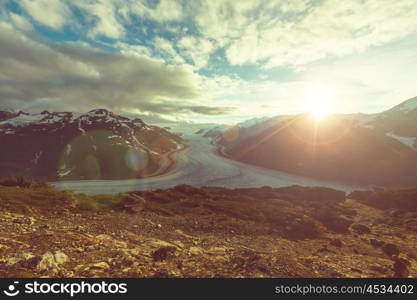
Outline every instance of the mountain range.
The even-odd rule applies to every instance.
[[[31,114],[20,111],[0,111],[0,176],[18,175],[44,179],[52,181],[59,180],[87,180],[141,178],[161,173],[166,168],[168,163],[166,157],[170,153],[182,147],[184,142],[182,138],[164,129],[146,124],[140,119],[130,119],[113,113],[105,109],[96,109],[84,114],[80,114],[69,112],[54,112],[44,111],[38,114]]]
[[[319,121],[307,114],[292,116],[278,116],[270,118],[249,120],[231,127],[215,135],[214,140],[221,149],[221,153],[229,158],[263,167],[311,177],[374,187],[395,187],[399,188],[417,186],[417,98],[412,98],[382,113],[370,115],[361,114],[341,115],[333,115]]]

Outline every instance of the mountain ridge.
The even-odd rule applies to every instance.
[[[0,143],[4,146],[0,149],[1,167],[0,175],[4,176],[15,175],[21,175],[52,180],[103,179],[119,179],[148,177],[161,168],[162,157],[171,151],[175,151],[183,145],[184,141],[178,136],[164,129],[146,124],[140,119],[129,119],[105,109],[95,109],[83,114],[70,112],[50,112],[46,110],[37,114],[31,114],[20,111],[11,115],[4,113],[4,117],[0,124]]]
[[[332,115],[322,120],[318,121],[306,114],[291,117],[277,116],[254,124],[248,127],[234,126],[214,137],[214,141],[220,148],[220,152],[233,159],[267,168],[323,179],[331,179],[368,186],[381,187],[404,187],[417,186],[417,164],[417,131],[415,136],[406,137],[397,133],[405,133],[398,129],[398,123],[382,122],[382,121],[399,119],[404,128],[417,130],[417,110],[414,105],[417,98],[412,98],[391,109],[378,114],[366,115],[361,114],[345,115]],[[395,116],[389,117],[394,110]],[[398,116],[398,109],[403,116]],[[405,106],[407,110],[399,109]]]

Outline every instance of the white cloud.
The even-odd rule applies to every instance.
[[[185,15],[180,1],[176,0],[161,0],[154,5],[150,5],[148,1],[144,0],[111,0],[117,2],[120,9],[120,14],[124,16],[125,20],[133,17],[146,18],[161,22],[177,21],[182,19]]]
[[[86,0],[82,1],[56,0],[9,0],[19,4],[30,17],[8,12],[9,21],[22,32],[30,31],[32,20],[58,31],[65,25],[105,46],[119,50],[117,54],[91,49],[84,45],[73,47],[53,48],[28,40],[20,47],[13,47],[15,59],[1,61],[0,80],[11,80],[13,84],[1,86],[0,96],[21,99],[52,99],[62,93],[63,98],[94,99],[110,106],[123,102],[127,109],[131,109],[135,99],[145,99],[139,111],[149,113],[174,113],[183,114],[201,112],[209,114],[226,112],[228,106],[239,107],[237,113],[242,116],[256,113],[292,113],[301,111],[306,91],[316,84],[324,83],[331,86],[346,110],[369,112],[388,107],[417,93],[411,82],[417,75],[411,68],[417,64],[410,49],[415,49],[415,44],[394,46],[407,38],[417,42],[417,7],[414,0],[353,0],[349,1],[313,0],[272,1],[268,0],[208,0],[194,1],[172,0],[151,1],[141,0]],[[217,50],[223,50],[229,64],[237,66],[252,64],[261,71],[259,76],[260,82],[248,82],[229,75],[197,76],[198,71],[208,66],[222,74],[242,68],[232,68],[228,65],[209,65],[210,59]],[[269,81],[261,74],[272,74],[288,68],[269,69],[288,66],[296,72],[294,81],[284,83]],[[75,7],[79,8],[86,23],[79,24],[70,10]],[[56,85],[59,80],[69,83],[80,90]],[[149,77],[161,79],[162,87],[150,81]],[[8,47],[12,44],[18,45],[17,41],[7,36]],[[200,107],[195,99],[200,95],[205,104]],[[97,38],[102,36],[114,39],[107,43]],[[175,77],[171,82],[163,72]],[[38,79],[31,75],[39,71]]]
[[[144,57],[105,52],[80,43],[73,43],[61,46],[49,46],[30,39],[16,31],[8,24],[0,23],[0,92],[0,100],[3,106],[23,109],[29,105],[33,107],[78,110],[84,111],[91,108],[104,107],[118,111],[140,110],[144,112],[168,115],[175,115],[195,113],[211,115],[229,112],[231,108],[202,105],[194,100],[199,96],[199,77],[185,68],[174,66],[167,66],[155,60]]]
[[[168,0],[160,0],[160,1],[154,10],[149,10],[150,16],[154,19],[158,21],[167,21],[180,20],[183,16],[183,12],[182,7],[179,2],[180,1]]]
[[[11,21],[18,29],[28,32],[33,30],[33,26],[32,25],[27,19],[22,16],[18,14],[13,13],[9,13],[9,17]]]
[[[106,44],[106,45],[115,47],[116,48],[120,51],[120,53],[127,55],[131,55],[149,59],[151,60],[153,59],[157,62],[157,59],[152,58],[151,50],[147,47],[142,45],[134,44],[130,44],[119,41],[115,43],[110,45]]]
[[[68,7],[64,1],[56,0],[21,0],[16,2],[34,19],[34,20],[43,25],[55,30],[59,30],[65,25],[67,20],[71,17],[71,13]]]
[[[124,35],[124,26],[117,20],[116,13],[116,7],[113,1],[100,0],[96,1],[87,1],[77,2],[74,4],[85,11],[93,20],[94,24],[93,28],[89,31],[89,35],[94,38],[96,36],[100,35],[108,37],[114,39],[118,39]]]
[[[374,45],[380,45],[398,39],[416,31],[417,25],[417,7],[414,0],[400,0],[393,2],[389,0],[370,0],[366,1],[356,0],[340,2],[328,0],[319,2],[303,0],[285,1],[208,1],[201,1],[200,12],[195,19],[201,33],[205,36],[215,40],[218,44],[227,48],[226,54],[230,63],[240,65],[266,61],[265,67],[288,65],[296,66],[314,61],[329,55],[341,56],[362,51]]]
[[[153,40],[153,44],[157,51],[163,53],[163,56],[168,56],[168,62],[171,62],[175,64],[183,64],[185,63],[184,59],[180,56],[174,48],[172,42],[165,39],[161,37],[157,37]]]
[[[211,54],[215,48],[212,42],[207,39],[203,38],[199,38],[189,35],[182,38],[178,41],[177,45],[181,50],[181,54],[185,57],[189,58],[193,61],[194,65],[198,70],[206,66],[209,60]]]

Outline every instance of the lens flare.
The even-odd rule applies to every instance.
[[[145,169],[148,163],[148,157],[147,152],[136,149],[130,149],[126,152],[125,157],[125,162],[127,167],[132,170],[137,172],[141,171]]]

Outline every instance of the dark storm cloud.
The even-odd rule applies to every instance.
[[[231,108],[212,107],[196,105],[195,99],[199,97],[198,77],[190,71],[177,66],[168,66],[159,61],[143,56],[128,56],[118,53],[108,53],[80,43],[62,46],[50,45],[28,38],[17,32],[9,25],[0,23],[0,106],[20,109],[25,107],[36,108],[48,108],[56,110],[74,110],[83,111],[97,107],[105,107],[118,111],[124,112],[132,110],[169,115],[193,113],[212,115],[217,114],[224,114],[230,112]]]

